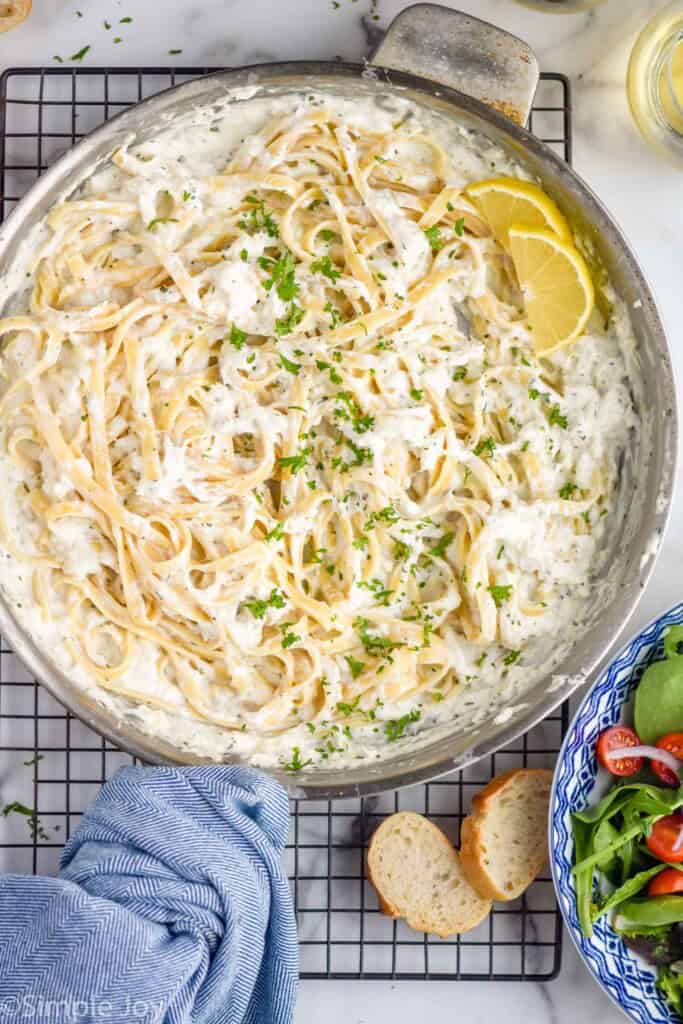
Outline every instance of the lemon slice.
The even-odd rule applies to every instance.
[[[584,329],[594,304],[594,289],[586,262],[575,246],[558,237],[555,232],[545,229],[534,229],[525,225],[515,224],[509,228],[510,252],[524,297],[526,314],[532,330],[534,347],[538,355],[546,355],[574,341]]]
[[[530,227],[551,230],[568,242],[572,242],[572,232],[566,220],[556,205],[538,185],[512,177],[500,177],[473,183],[465,188],[465,193],[475,204],[491,228],[496,239],[504,248],[509,248],[508,230],[512,224],[524,224]]]

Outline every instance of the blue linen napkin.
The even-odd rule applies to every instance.
[[[118,1024],[186,1024],[288,1024],[292,1019],[298,973],[298,943],[290,891],[281,856],[288,830],[288,804],[285,792],[276,782],[249,769],[220,766],[183,768],[123,768],[105,784],[63,851],[59,878],[10,875],[0,878],[0,1023],[40,1020],[41,1024],[114,1021]]]

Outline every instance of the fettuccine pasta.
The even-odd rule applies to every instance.
[[[5,387],[0,406],[0,446],[13,477],[0,502],[0,542],[13,561],[23,565],[42,624],[59,623],[61,645],[81,679],[147,712],[209,726],[232,748],[279,759],[294,769],[344,756],[364,756],[353,737],[363,736],[377,757],[387,745],[456,710],[485,683],[499,694],[524,675],[526,646],[558,629],[566,603],[584,595],[598,539],[613,499],[618,450],[633,419],[619,374],[600,371],[600,346],[614,358],[618,348],[598,324],[571,350],[541,362],[535,357],[512,264],[462,190],[470,175],[414,117],[369,119],[322,99],[304,105],[290,100],[205,171],[147,145],[114,153],[114,166],[50,211],[47,238],[35,255],[26,307],[0,322]]]

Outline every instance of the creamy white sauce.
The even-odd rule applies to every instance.
[[[537,620],[502,611],[501,645],[492,645],[483,659],[481,648],[453,635],[449,648],[450,663],[462,681],[455,698],[422,707],[416,742],[486,722],[506,723],[521,706],[517,698],[551,670],[581,634],[583,618],[596,591],[590,580],[600,570],[604,539],[619,514],[613,502],[582,536],[547,510],[517,502],[510,507],[504,485],[494,491],[494,509],[487,523],[486,550],[491,559],[500,549],[521,576],[521,588],[539,575],[560,595]],[[541,403],[530,406],[526,387],[507,387],[508,410],[521,424],[517,442],[536,454],[547,494],[554,497],[570,475],[580,487],[589,488],[595,467],[605,461],[614,467],[638,423],[629,396],[626,367],[634,358],[634,337],[624,305],[614,296],[615,313],[605,335],[596,317],[585,337],[550,360],[565,381],[562,408],[570,424],[566,430],[549,425]],[[102,691],[71,658],[64,642],[69,630],[65,616],[44,622],[32,596],[29,569],[3,551],[0,584],[18,619],[56,663],[103,705],[147,732],[194,753],[214,758],[238,754],[267,767],[288,758],[296,745],[303,760],[314,756],[321,739],[302,726],[281,737],[260,738],[249,732],[228,732],[195,719],[177,690],[156,672],[153,645],[139,644],[127,680],[133,689],[166,699],[178,712],[154,709]],[[248,160],[260,144],[252,136],[271,116],[285,114],[294,121],[309,109],[303,97],[255,99],[233,111],[204,113],[127,153],[146,185],[110,166],[99,170],[84,192],[114,190],[134,198],[146,222],[156,217],[158,193],[165,188],[184,191],[205,215],[232,199],[228,191],[208,193],[201,181],[221,170],[234,152]],[[231,321],[250,333],[271,334],[288,307],[273,289],[265,295],[257,265],[268,239],[261,233],[240,237],[208,276],[213,288],[209,298],[187,297],[221,331]],[[388,110],[368,101],[326,97],[332,108],[369,130],[386,131],[398,116],[407,116],[439,137],[452,159],[447,181],[458,186],[493,174],[525,174],[497,148],[458,127],[396,99]],[[467,364],[471,374],[484,371],[486,347],[465,334],[437,366],[422,366],[415,357],[415,339],[397,331],[380,369],[386,394],[404,401],[413,373],[438,396],[466,394],[467,384],[453,380],[454,369]],[[434,467],[444,444],[426,405],[406,403],[361,436],[378,469],[400,449],[411,449],[425,468]],[[221,383],[213,386],[207,397],[217,434],[258,433],[263,420],[278,437],[286,436],[287,416],[237,398],[231,382],[249,354],[225,344],[220,355]],[[423,273],[431,251],[424,233],[401,213],[391,194],[375,190],[374,206],[385,220],[401,256],[399,268],[387,260],[376,264],[399,296]],[[383,757],[400,748],[384,741],[382,722],[405,715],[411,703],[384,704],[374,722],[354,729],[353,738],[339,739],[329,767]],[[140,484],[140,494],[158,501],[170,500],[183,485],[201,501],[202,493],[185,450],[166,439],[161,454],[161,479]],[[54,527],[58,545],[70,573],[84,576],[112,556],[97,548],[83,523],[71,519]],[[35,531],[24,507],[13,497],[21,480],[16,467],[3,457],[9,531],[21,546],[30,546]],[[225,607],[216,616],[242,648],[257,652],[263,624],[242,609]],[[431,298],[433,316],[450,316],[467,308],[457,280]],[[41,453],[45,492],[62,500],[70,485],[48,453]],[[4,297],[21,310],[30,251],[4,286]],[[73,379],[61,377],[55,398],[67,412],[87,363],[87,357],[73,366]],[[150,338],[146,353],[162,369],[174,366],[173,352],[158,334]],[[331,692],[340,692],[344,661],[326,657],[323,667]],[[306,535],[311,518],[296,514],[285,523],[288,535]],[[355,612],[371,605],[372,595],[354,587],[348,602]],[[500,668],[506,648],[524,652],[524,664]],[[14,348],[13,359],[32,361],[30,337]],[[268,608],[265,623],[286,623],[287,609]],[[174,238],[176,224],[159,224],[159,246]],[[254,678],[248,663],[233,666],[235,675],[249,684]],[[267,599],[271,586],[255,577],[254,596]],[[437,542],[442,530],[427,527],[422,536]],[[350,425],[341,419],[338,429],[354,439]],[[467,294],[482,294],[484,275]],[[174,301],[176,293],[157,294],[160,302]],[[455,454],[466,461],[468,453],[463,445]],[[555,677],[551,688],[564,685],[564,677]],[[210,590],[201,600],[212,609]],[[93,303],[107,296],[83,295]],[[226,692],[225,713],[232,711]]]

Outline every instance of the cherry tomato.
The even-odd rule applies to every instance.
[[[648,885],[648,894],[653,897],[671,894],[683,893],[683,872],[673,868],[667,868],[658,875],[651,879]]]
[[[683,862],[683,844],[674,849],[683,829],[683,817],[677,814],[672,814],[663,817],[654,823],[650,836],[646,840],[646,844],[651,853],[660,860],[672,863],[678,863]]]
[[[683,762],[683,733],[678,732],[674,732],[665,735],[656,742],[657,747],[668,751],[678,758]],[[672,786],[680,786],[680,781],[679,776],[666,765],[656,760],[652,760],[651,765],[653,771],[664,784]]]
[[[613,726],[602,733],[597,741],[596,752],[599,763],[612,774],[618,776],[630,776],[636,774],[643,766],[643,757],[625,757],[618,759],[612,759],[607,756],[610,751],[626,747],[640,745],[639,737],[633,729],[625,726]]]

